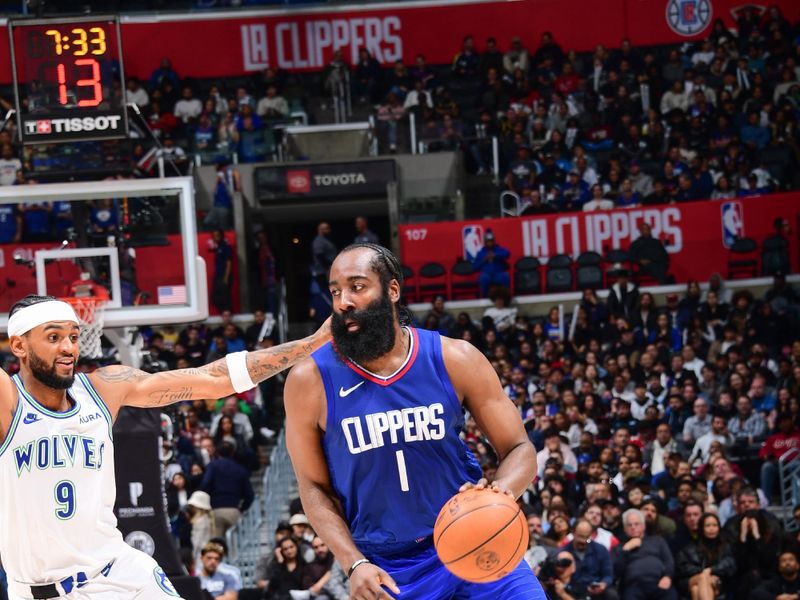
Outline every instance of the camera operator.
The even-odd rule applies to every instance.
[[[544,562],[539,573],[539,578],[550,600],[588,600],[589,596],[586,586],[571,580],[576,570],[575,561],[569,551],[560,551],[555,558],[551,558]]]

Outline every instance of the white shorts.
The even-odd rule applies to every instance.
[[[118,555],[105,573],[100,573],[66,593],[59,583],[58,588],[63,594],[57,597],[70,600],[172,600],[181,598],[155,560],[146,554],[123,543]],[[33,598],[30,587],[8,579],[9,600],[29,600]]]

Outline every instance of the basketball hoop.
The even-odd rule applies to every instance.
[[[103,332],[104,316],[104,309],[109,299],[98,297],[78,297],[73,296],[60,298],[72,306],[80,322],[81,327],[79,340],[80,344],[80,356],[87,358],[96,358],[102,356],[102,349],[101,340]]]

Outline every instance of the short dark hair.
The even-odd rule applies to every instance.
[[[51,301],[57,300],[56,297],[48,295],[41,295],[29,294],[18,301],[12,306],[9,312],[9,316],[11,316],[21,309],[41,303]]]

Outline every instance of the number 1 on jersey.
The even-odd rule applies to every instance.
[[[68,520],[74,516],[76,506],[75,491],[74,483],[68,480],[63,480],[56,484],[55,491],[55,498],[59,507],[55,510],[56,517],[62,520]]]
[[[401,491],[405,492],[409,492],[409,486],[407,473],[403,450],[396,451],[396,456],[398,467],[400,482]]]

